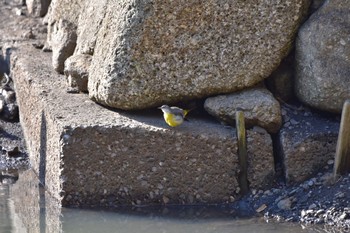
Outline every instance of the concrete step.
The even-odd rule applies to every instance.
[[[236,133],[234,128],[223,126],[216,122],[204,119],[191,118],[178,128],[170,128],[164,123],[160,110],[135,112],[128,112],[108,109],[90,100],[87,94],[67,94],[65,77],[53,71],[51,64],[51,54],[42,52],[29,45],[22,45],[15,49],[12,58],[12,71],[20,112],[20,117],[32,165],[40,180],[51,194],[65,206],[115,206],[120,205],[221,203],[236,200],[239,196],[238,176],[239,172]],[[268,185],[274,172],[272,143],[270,135],[262,129],[247,130],[249,170],[248,178],[251,188],[260,188]]]

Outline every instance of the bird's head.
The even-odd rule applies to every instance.
[[[169,113],[171,110],[169,106],[167,105],[163,105],[160,107],[158,108],[160,109],[165,113]]]

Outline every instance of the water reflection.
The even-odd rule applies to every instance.
[[[237,218],[235,212],[229,209],[208,207],[187,207],[171,206],[166,208],[162,207],[144,208],[124,208],[117,211],[95,210],[89,210],[66,208],[61,208],[57,202],[38,184],[37,177],[31,170],[20,174],[19,180],[14,185],[6,184],[0,184],[0,232],[3,233],[19,232],[17,233],[28,232],[53,233],[57,232],[72,233],[106,232],[131,233],[141,232],[144,233],[171,233],[186,232],[193,233],[197,232],[206,233],[230,233],[257,232],[261,233],[274,232],[289,233],[304,232],[308,233],[321,232],[338,232],[333,230],[327,231],[320,228],[303,228],[297,224],[285,224],[267,223],[262,219],[247,219]]]

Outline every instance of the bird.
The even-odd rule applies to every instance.
[[[190,110],[185,110],[174,106],[170,107],[167,105],[162,105],[162,106],[158,108],[162,110],[164,119],[167,124],[172,127],[176,127],[182,124],[186,116]]]

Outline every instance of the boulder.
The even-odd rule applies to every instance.
[[[76,28],[73,24],[66,20],[60,19],[59,22],[55,26],[55,30],[51,33],[52,37],[52,64],[54,69],[59,73],[63,73],[64,69],[64,63],[73,53],[76,46],[76,38],[77,40]]]
[[[279,103],[267,89],[262,87],[258,87],[227,95],[223,95],[207,98],[204,104],[204,106],[208,113],[219,119],[219,120],[227,123],[233,125],[235,124],[235,116],[237,109],[244,111],[246,127],[250,128],[254,126],[259,126],[271,133],[277,133],[281,126],[282,120],[281,112]]]
[[[91,66],[88,86],[90,98],[104,105],[122,109],[141,109],[168,103],[226,93],[230,93],[256,84],[270,75],[289,51],[299,24],[309,5],[310,0],[299,0],[270,2],[264,1],[195,1],[191,0],[171,1],[140,1],[123,0],[108,3],[104,18],[98,26],[98,30],[90,30],[98,33]]]
[[[327,1],[316,13],[315,12],[301,28],[298,35],[296,43],[296,70],[295,91],[298,98],[303,102],[315,108],[331,112],[340,113],[345,100],[350,98],[350,1],[337,0]]]
[[[287,107],[282,108],[284,123],[277,137],[277,141],[275,150],[280,157],[278,160],[282,162],[287,183],[291,184],[304,181],[317,173],[322,168],[327,165],[327,161],[334,158],[335,153],[339,127],[339,119],[336,119],[322,116],[316,113],[311,112],[307,109],[302,107],[294,109]]]
[[[44,51],[52,50],[53,54],[53,63],[54,69],[61,73],[63,72],[65,59],[66,59],[74,53],[75,46],[72,46],[72,44],[76,44],[77,36],[76,37],[77,31],[78,20],[85,1],[83,0],[52,0],[52,1],[49,7],[47,16],[45,17],[45,21],[48,25],[48,31],[46,43],[44,49]],[[65,35],[61,35],[67,33],[71,36]],[[66,54],[63,57],[62,54]]]
[[[77,46],[75,50],[74,54],[88,54],[93,55],[95,46],[98,33],[101,27],[100,26],[104,19],[106,12],[108,4],[107,5],[107,0],[102,0],[98,1],[94,0],[85,0],[85,4],[83,6],[82,12],[85,12],[80,15],[78,22],[78,29]]]
[[[80,91],[83,92],[87,92],[88,74],[88,70],[91,63],[91,60],[92,56],[87,54],[82,54],[78,55],[75,55],[71,56],[65,61],[65,65],[64,72],[67,78],[69,87],[76,88]]]
[[[51,0],[26,0],[26,3],[28,11],[29,14],[34,16],[41,17],[45,16],[48,11],[49,6],[51,2]]]

